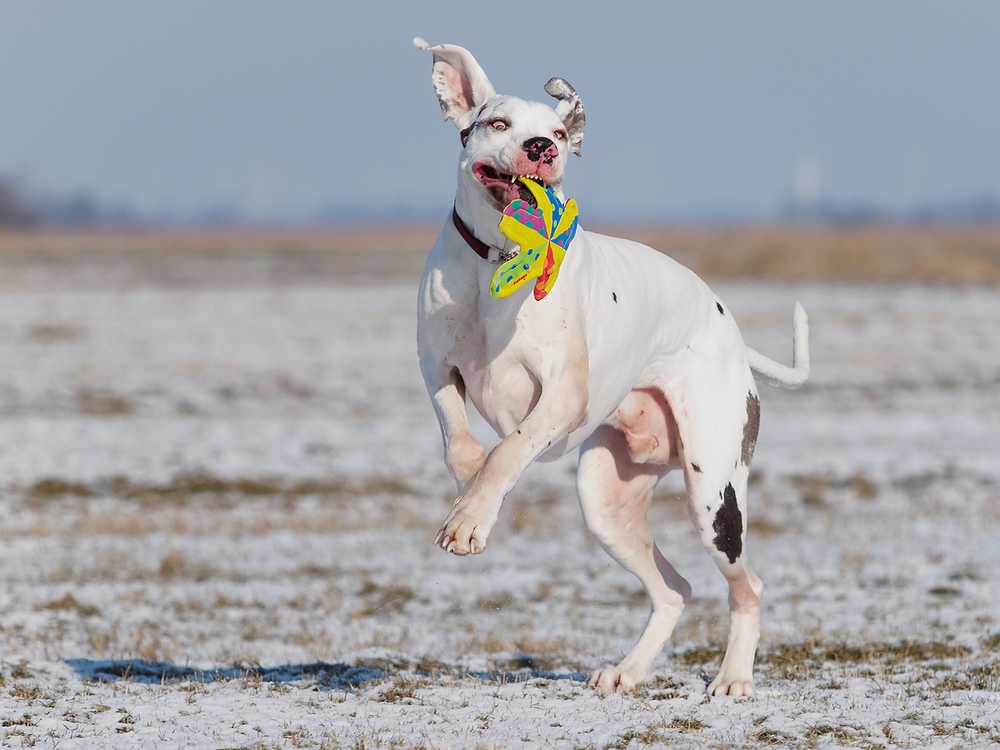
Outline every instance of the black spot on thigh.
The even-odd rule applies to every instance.
[[[747,412],[747,418],[743,430],[743,435],[741,453],[741,460],[744,465],[749,467],[753,456],[759,430],[760,414],[760,405],[759,398],[751,392],[747,396],[746,408]]]
[[[617,303],[617,296],[615,292],[612,293],[612,294],[614,302]]]
[[[724,315],[724,309],[721,303],[717,302],[717,308],[720,314]]]
[[[725,555],[731,564],[735,564],[742,552],[742,543],[743,521],[741,512],[738,506],[735,490],[730,482],[723,493],[723,503],[717,512],[713,525],[716,535],[713,541],[717,549]]]

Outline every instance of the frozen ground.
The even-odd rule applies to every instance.
[[[813,380],[793,394],[762,388],[763,419],[751,495],[751,554],[766,587],[756,699],[704,698],[705,684],[717,666],[726,631],[725,584],[689,528],[677,478],[668,477],[650,513],[661,545],[696,591],[650,682],[634,695],[602,697],[585,688],[588,672],[623,656],[643,628],[647,605],[636,582],[611,563],[583,531],[573,493],[573,460],[533,467],[508,500],[486,555],[457,560],[430,544],[453,498],[440,455],[438,431],[415,364],[413,282],[378,285],[354,277],[275,285],[205,279],[165,285],[143,277],[123,283],[50,284],[38,268],[21,283],[5,280],[0,305],[0,743],[65,748],[495,748],[986,747],[1000,744],[1000,460],[1000,302],[993,288],[715,283],[754,347],[787,360],[792,303],[799,298],[812,316]]]

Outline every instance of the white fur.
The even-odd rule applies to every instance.
[[[420,366],[442,429],[446,462],[460,495],[435,540],[443,549],[458,555],[483,552],[504,498],[531,461],[554,459],[580,446],[578,491],[585,524],[610,555],[640,579],[652,600],[652,612],[639,642],[619,665],[596,672],[590,685],[603,691],[629,690],[644,679],[654,658],[671,635],[691,588],[666,560],[652,540],[645,517],[653,486],[672,467],[684,470],[691,518],[706,548],[729,582],[731,617],[729,641],[720,673],[708,688],[711,694],[751,695],[762,586],[745,554],[747,477],[757,424],[755,370],[769,383],[796,388],[808,376],[808,328],[804,310],[795,307],[794,367],[783,366],[746,347],[732,316],[702,280],[670,258],[638,243],[578,230],[551,294],[536,302],[529,285],[504,300],[491,297],[487,288],[497,265],[476,256],[449,219],[429,255],[420,284],[418,330]],[[569,152],[579,152],[585,121],[579,98],[566,82],[555,78],[546,88],[561,100],[557,108],[497,94],[468,50],[450,44],[432,47],[417,39],[414,44],[434,54],[433,81],[444,115],[465,132],[455,205],[457,213],[474,235],[492,247],[490,261],[515,249],[499,232],[500,211],[507,200],[502,183],[484,186],[482,164],[503,175],[533,174],[559,189]],[[467,397],[503,439],[487,456],[468,429]],[[525,142],[540,137],[552,141],[548,164],[525,158]]]

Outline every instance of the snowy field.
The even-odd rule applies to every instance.
[[[167,283],[133,274],[97,278],[36,268],[0,281],[0,739],[4,746],[80,748],[513,748],[996,747],[1000,741],[1000,304],[995,288],[726,282],[713,285],[739,320],[748,344],[788,362],[792,303],[802,300],[812,323],[813,378],[800,392],[761,391],[763,416],[750,497],[750,553],[766,587],[755,699],[705,698],[726,641],[725,584],[690,529],[678,477],[667,477],[649,514],[662,549],[696,590],[648,685],[633,694],[604,697],[586,689],[587,676],[630,650],[645,621],[648,605],[637,582],[611,562],[583,530],[573,492],[574,460],[532,467],[505,505],[485,555],[459,560],[431,545],[454,496],[441,457],[438,429],[418,372],[414,341],[414,278],[300,274],[293,283],[256,283],[216,270]]]

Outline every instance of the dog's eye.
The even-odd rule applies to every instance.
[[[508,126],[506,122],[498,119],[491,122],[491,126],[494,130],[501,131],[506,130]]]
[[[557,140],[564,141],[567,139],[567,134],[565,130],[555,130],[554,135]]]

